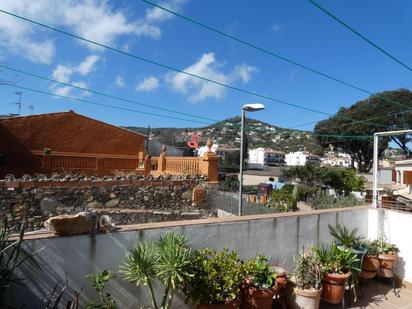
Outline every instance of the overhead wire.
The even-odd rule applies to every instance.
[[[54,83],[80,90],[95,94],[117,100],[137,105],[143,106],[168,112],[181,115],[197,118],[212,121],[220,121],[215,119],[214,119],[196,115],[182,112],[144,103],[138,101],[116,96],[112,95],[88,88],[83,87],[73,84],[56,80],[37,74],[25,71],[6,65],[0,64],[0,68],[1,68],[29,76],[48,81]]]
[[[127,56],[171,70],[212,83],[240,92],[251,95],[274,102],[304,110],[329,116],[335,116],[332,114],[328,113],[308,107],[297,104],[284,101],[272,97],[234,86],[205,77],[179,69],[169,65],[163,64],[159,62],[124,51],[118,49],[83,37],[33,20],[1,9],[0,12],[34,24],[45,28],[80,40]],[[0,67],[36,77],[36,74],[28,73],[21,70],[13,69],[11,67],[0,65]],[[369,124],[381,127],[387,127],[378,124],[371,123]],[[349,117],[339,117],[348,120],[352,119]],[[47,78],[42,78],[50,81],[57,82]],[[72,86],[74,85],[68,84],[66,84]]]
[[[264,48],[232,35],[218,29],[205,24],[196,20],[195,19],[176,12],[170,9],[154,3],[150,1],[146,0],[140,0],[148,4],[165,11],[176,16],[199,26],[216,33],[231,39],[237,42],[255,49],[259,51],[287,62],[311,72],[344,85],[370,95],[375,96],[384,100],[400,106],[409,108],[411,107],[404,104],[377,94],[371,91],[365,89],[352,83],[347,82],[326,73],[324,73],[314,68],[308,66]]]
[[[326,14],[333,19],[353,33],[384,54],[402,66],[412,72],[412,68],[396,57],[375,43],[357,30],[329,11],[316,2],[312,0],[306,0],[310,3]],[[143,0],[141,0],[145,2],[147,1]]]
[[[92,101],[74,97],[48,92],[41,90],[31,88],[12,84],[6,84],[3,86],[11,87],[19,89],[33,92],[46,95],[50,95],[50,96],[62,98],[70,100],[99,106],[125,111],[137,113],[147,115],[165,118],[184,121],[196,123],[206,124],[210,125],[210,122],[205,122],[177,117],[166,115],[159,114],[137,110],[122,107],[115,105],[108,104]]]

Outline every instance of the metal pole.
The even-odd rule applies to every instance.
[[[378,208],[378,163],[379,165],[378,158],[378,149],[379,135],[375,133],[374,135],[374,139],[373,158],[373,205],[372,203],[373,208]]]
[[[243,161],[244,133],[245,112],[245,111],[242,107],[241,120],[241,135],[240,154],[240,170],[239,189],[239,202],[238,215],[242,217],[242,207],[243,199],[242,201],[243,181]]]

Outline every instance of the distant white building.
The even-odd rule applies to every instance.
[[[322,162],[322,166],[344,167],[348,168],[351,167],[351,158],[349,154],[341,152],[335,152],[331,151],[327,153],[326,153]],[[355,168],[357,167],[357,163],[355,162],[354,161]]]
[[[248,154],[249,156],[248,160],[248,164],[253,165],[261,165],[262,167],[265,165],[271,166],[275,166],[284,165],[285,163],[285,155],[283,152],[272,150],[274,149],[258,147],[260,148],[250,149],[249,148]]]
[[[285,161],[287,166],[303,166],[307,164],[320,164],[321,162],[321,158],[306,151],[298,151],[300,152],[295,152],[289,153],[285,155]]]

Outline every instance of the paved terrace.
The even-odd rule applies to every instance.
[[[95,291],[85,283],[84,275],[105,269],[116,271],[123,262],[125,250],[133,248],[138,242],[157,239],[163,233],[172,231],[186,235],[190,246],[195,249],[207,247],[220,250],[225,247],[236,250],[242,259],[250,258],[259,253],[269,255],[272,264],[292,270],[293,257],[301,248],[313,245],[329,244],[333,241],[326,226],[340,223],[351,229],[357,227],[362,236],[375,239],[379,231],[385,231],[390,241],[398,245],[401,251],[396,272],[399,278],[405,279],[405,284],[412,281],[412,244],[404,232],[409,230],[412,220],[412,214],[388,210],[377,211],[366,206],[349,208],[313,211],[294,213],[287,213],[181,221],[122,226],[120,231],[112,234],[85,235],[66,237],[57,237],[49,233],[40,233],[28,234],[24,245],[29,251],[45,247],[36,257],[39,266],[29,264],[25,265],[23,271],[27,279],[26,283],[29,289],[18,291],[17,299],[29,300],[34,307],[53,289],[57,282],[64,283],[67,275],[71,288],[78,291],[82,289],[81,300],[84,304],[85,298],[96,298]],[[149,296],[145,288],[138,288],[125,282],[119,274],[107,287],[120,308],[137,308],[150,303]],[[388,286],[383,286],[383,290],[387,296],[387,300],[381,297],[372,285],[365,290],[365,296],[350,308],[406,308],[412,299],[411,290],[401,289],[400,298],[394,297]],[[190,308],[178,294],[174,301],[173,308]],[[329,306],[324,305],[320,308],[341,308],[338,306]]]

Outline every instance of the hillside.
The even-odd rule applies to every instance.
[[[268,147],[280,151],[288,152],[301,150],[305,149],[315,153],[320,153],[320,147],[315,143],[311,132],[287,129],[275,126],[261,121],[248,118],[246,125],[246,130],[248,142],[250,148],[263,147]],[[152,139],[161,143],[180,147],[185,146],[190,137],[194,132],[198,132],[202,137],[199,144],[204,145],[209,136],[213,139],[214,143],[231,147],[239,147],[240,143],[240,117],[235,117],[221,121],[209,126],[198,128],[151,128]],[[147,128],[135,127],[126,127],[129,129],[143,134],[147,134]]]

